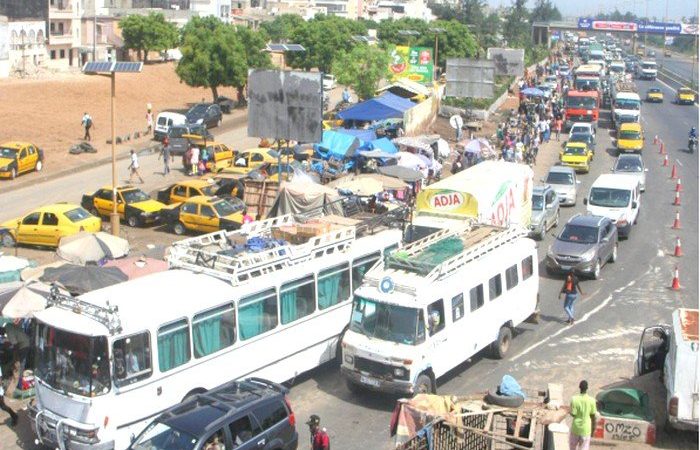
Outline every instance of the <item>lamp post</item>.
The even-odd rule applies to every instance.
[[[434,46],[434,80],[438,79],[437,78],[438,66],[438,35],[447,31],[443,28],[437,27],[433,27],[428,29],[434,34],[435,41]]]
[[[116,158],[115,106],[116,98],[116,73],[138,73],[142,71],[143,66],[143,62],[122,62],[100,61],[93,61],[85,64],[82,70],[86,75],[96,75],[105,76],[110,78],[111,91],[110,96],[110,112],[112,175],[112,209],[110,216],[111,231],[113,235],[118,236],[120,222],[117,207],[117,181]]]
[[[410,41],[411,37],[419,36],[420,34],[418,31],[414,30],[407,30],[401,29],[403,30],[398,30],[398,34],[407,38],[409,42],[408,45],[410,45]]]

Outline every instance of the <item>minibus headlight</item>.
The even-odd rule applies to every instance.
[[[354,359],[352,355],[346,354],[344,356],[344,360],[347,364],[352,365],[354,364]]]
[[[400,378],[405,376],[406,370],[403,368],[394,368],[393,373],[394,376]]]

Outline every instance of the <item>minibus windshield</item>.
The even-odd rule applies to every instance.
[[[362,334],[370,338],[375,338],[408,345],[417,345],[425,340],[425,324],[421,309],[405,307],[383,303],[361,297],[355,296],[353,303],[353,310],[351,318],[350,329],[355,332]]]

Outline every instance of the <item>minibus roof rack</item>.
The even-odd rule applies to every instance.
[[[118,307],[107,304],[107,307],[84,301],[78,298],[67,295],[61,294],[56,286],[52,286],[47,301],[47,308],[53,306],[61,308],[78,314],[87,316],[105,326],[111,335],[117,334],[122,331],[122,327],[118,312]]]

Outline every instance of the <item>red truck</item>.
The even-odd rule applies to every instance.
[[[600,100],[598,90],[592,90],[582,91],[576,90],[569,90],[564,100],[565,117],[564,124],[567,130],[576,122],[589,122],[593,124],[593,128],[597,130],[600,110]]]

